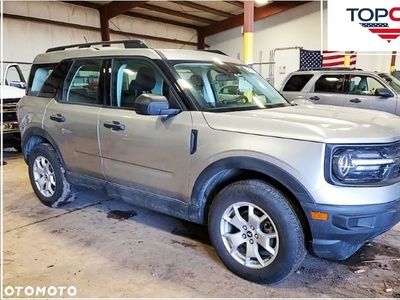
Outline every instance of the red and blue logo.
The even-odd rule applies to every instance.
[[[381,38],[389,43],[393,40],[397,39],[400,35],[400,7],[394,7],[390,9],[382,8],[370,9],[372,8],[347,8],[346,11],[350,12],[352,22],[357,22],[363,27],[368,29],[371,33],[376,34]]]

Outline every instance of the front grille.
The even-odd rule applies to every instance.
[[[3,112],[3,120],[4,122],[11,121],[16,121],[17,119],[17,117],[16,112]]]

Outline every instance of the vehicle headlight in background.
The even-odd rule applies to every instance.
[[[334,183],[348,185],[389,184],[395,180],[400,180],[400,143],[378,147],[377,146],[367,147],[358,146],[356,147],[345,147],[335,146],[331,148],[331,173],[330,177]]]

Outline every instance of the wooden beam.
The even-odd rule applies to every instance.
[[[179,17],[196,21],[207,24],[211,24],[215,23],[215,21],[208,19],[196,16],[191,14],[187,14],[183,12],[173,10],[153,5],[149,4],[144,4],[140,7],[150,10],[159,12],[165,14]]]
[[[206,12],[224,17],[231,17],[235,15],[226,12],[215,9],[195,3],[188,1],[170,1],[176,4],[199,10],[205,12]]]
[[[143,19],[162,23],[169,24],[186,28],[189,28],[197,30],[198,26],[184,23],[167,19],[159,17],[151,16],[146,15],[135,12],[128,11],[122,14],[123,15],[129,16],[131,17]],[[72,4],[80,6],[94,9],[99,10],[104,5],[101,5],[94,3],[83,1],[60,1],[68,4]]]
[[[198,38],[197,45],[197,49],[205,49],[206,47],[205,41],[205,37],[202,29],[198,29],[200,30],[197,30]]]
[[[59,26],[91,31],[100,32],[101,30],[100,28],[91,26],[76,24],[59,21],[38,18],[18,15],[9,14],[7,13],[3,13],[3,17],[6,18],[21,20],[40,23],[42,24],[46,24]],[[197,46],[197,43],[195,42],[186,41],[182,40],[159,37],[141,34],[137,34],[130,32],[123,32],[111,29],[110,28],[110,33],[118,34],[133,37],[152,40],[160,41],[178,44],[182,44],[194,46]]]
[[[244,9],[244,3],[240,1],[223,1],[225,2],[238,7],[242,9]]]
[[[312,1],[281,1],[275,2],[261,7],[255,8],[254,13],[254,21],[255,21],[277,14],[301,5],[311,2]],[[204,27],[204,35],[205,37],[228,30],[236,27],[243,26],[244,22],[244,13],[239,15],[235,16],[213,24],[208,26]]]
[[[107,11],[107,15],[108,19],[114,18],[115,17],[141,5],[149,1],[113,1],[105,5]]]

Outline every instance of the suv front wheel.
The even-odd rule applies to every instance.
[[[247,180],[234,183],[224,188],[215,198],[210,209],[209,224],[209,233],[216,252],[227,268],[240,277],[253,282],[268,284],[273,284],[284,280],[301,266],[306,254],[304,234],[299,220],[294,210],[285,196],[272,186],[262,181],[256,180]]]
[[[65,177],[65,171],[61,164],[57,153],[50,144],[44,143],[34,147],[29,156],[28,167],[29,165],[29,175],[31,184],[35,193],[42,203],[48,206],[57,207],[64,205],[73,200],[71,193],[71,188]]]

